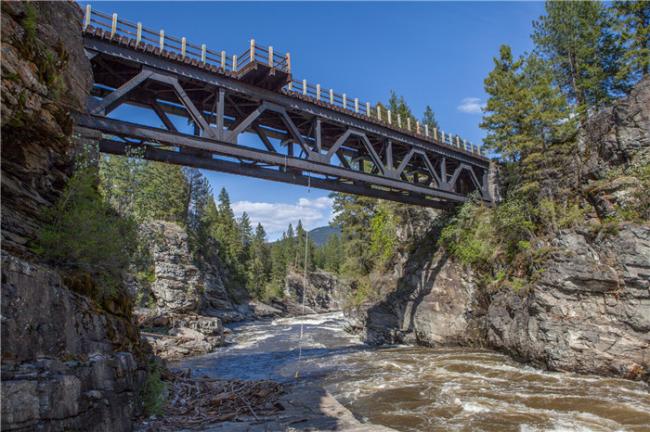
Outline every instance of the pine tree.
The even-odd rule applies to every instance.
[[[189,229],[195,232],[199,230],[201,222],[203,218],[203,213],[209,201],[213,201],[211,188],[207,178],[205,178],[197,168],[186,168],[182,169],[187,180],[188,190],[186,208],[186,222]]]
[[[509,46],[501,46],[500,58],[494,60],[495,67],[485,80],[485,89],[489,96],[486,107],[486,113],[480,126],[488,131],[485,141],[487,147],[496,151],[505,163],[506,187],[521,192],[534,194],[543,189],[546,195],[553,194],[552,190],[560,188],[565,173],[561,168],[568,158],[566,149],[571,148],[572,136],[575,128],[566,99],[554,83],[552,72],[548,64],[535,55],[513,60]]]
[[[243,212],[237,227],[239,234],[241,246],[240,252],[239,261],[243,263],[249,259],[250,255],[250,248],[253,238],[253,233],[251,224],[250,219],[247,213]]]
[[[186,220],[186,207],[189,192],[186,178],[179,166],[155,162],[147,162],[139,173],[138,178],[138,188],[134,204],[134,214],[138,220],[156,219],[174,222],[184,225]]]
[[[344,257],[340,267],[342,275],[355,278],[369,274],[374,264],[368,245],[370,244],[370,222],[374,214],[377,203],[376,199],[340,193],[335,193],[331,195],[333,199],[334,224],[342,227],[342,237]]]
[[[266,234],[262,225],[258,224],[256,228],[255,233],[251,241],[250,250],[250,258],[247,266],[248,272],[247,282],[250,289],[258,299],[263,295],[264,289],[270,279],[271,263],[268,248],[266,244]]]
[[[650,71],[650,2],[646,1],[622,1],[618,0],[613,3],[612,8],[615,19],[614,27],[619,35],[618,41],[619,47],[623,52],[623,65],[617,76],[618,80],[635,82],[643,76],[647,76]]]
[[[555,78],[564,92],[577,104],[578,112],[584,117],[588,110],[605,102],[620,88],[620,84],[615,78],[621,63],[621,53],[614,43],[614,36],[611,31],[611,21],[604,4],[596,1],[566,2],[546,1],[546,14],[534,23],[534,32],[532,37],[541,56],[550,62],[555,73]]]
[[[432,134],[434,129],[437,129],[439,126],[434,113],[432,109],[429,105],[427,105],[422,119],[422,124],[428,126],[429,133]]]
[[[405,128],[407,127],[407,119],[411,118],[412,128],[415,128],[416,119],[411,110],[409,106],[407,105],[403,96],[398,96],[395,91],[391,91],[391,94],[388,102],[387,109],[391,110],[392,121],[393,125],[398,125],[398,114],[401,120],[402,127]]]

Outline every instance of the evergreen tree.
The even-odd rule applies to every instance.
[[[247,279],[249,288],[258,299],[263,295],[264,289],[270,279],[271,262],[268,248],[266,244],[266,234],[262,225],[258,223],[250,245],[250,257],[248,265],[248,277]]]
[[[401,124],[403,128],[407,128],[407,119],[410,118],[412,123],[411,127],[414,128],[415,127],[416,119],[412,113],[410,107],[407,105],[403,96],[398,96],[395,91],[391,91],[391,94],[389,99],[387,108],[392,111],[391,112],[393,126],[398,124],[397,116],[401,117]]]
[[[613,13],[615,17],[615,22],[614,27],[619,36],[618,40],[619,48],[624,51],[623,56],[623,65],[618,74],[617,78],[622,81],[632,80],[632,84],[643,76],[647,76],[650,71],[650,2],[646,1],[624,1],[618,0],[613,3]]]
[[[174,222],[184,225],[186,220],[186,208],[189,192],[187,182],[182,170],[179,166],[155,162],[147,162],[139,173],[137,193],[135,197],[134,208],[135,217],[139,220],[156,219]]]
[[[427,105],[422,119],[422,124],[428,126],[429,132],[431,134],[432,134],[434,129],[438,129],[438,123],[435,117],[435,115],[432,109],[429,105]]]
[[[253,238],[253,233],[251,224],[250,219],[247,213],[243,212],[238,224],[238,228],[241,246],[239,260],[240,262],[245,263],[249,259],[250,255],[250,248]]]
[[[561,166],[567,159],[567,149],[571,148],[572,134],[576,128],[570,117],[570,111],[565,98],[554,84],[552,72],[548,64],[535,55],[513,60],[510,48],[504,45],[501,49],[499,58],[494,60],[495,67],[485,80],[485,90],[489,95],[481,127],[488,131],[484,142],[487,147],[496,151],[504,163],[506,185],[516,185],[516,189],[520,192],[536,193],[543,189],[547,195],[552,195],[564,180],[560,178]]]
[[[555,73],[555,78],[564,92],[577,104],[578,112],[585,116],[588,109],[595,107],[608,100],[621,85],[615,78],[620,68],[621,60],[621,51],[616,46],[611,29],[611,21],[604,4],[596,1],[566,2],[546,1],[546,14],[534,23],[534,32],[532,38],[543,58],[549,61]]]
[[[188,190],[186,208],[186,222],[189,229],[195,232],[199,230],[203,219],[203,214],[209,201],[213,201],[211,188],[207,178],[202,175],[198,169],[194,168],[182,168],[186,177],[188,186]]]
[[[342,237],[344,256],[340,269],[342,275],[353,278],[368,275],[374,265],[372,255],[368,246],[370,242],[370,222],[375,211],[377,200],[364,197],[339,193],[335,193],[331,195],[334,199],[333,204],[333,211],[335,216],[333,223],[342,228]]]

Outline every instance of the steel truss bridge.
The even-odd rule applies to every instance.
[[[124,156],[138,147],[146,159],[201,168],[438,208],[446,208],[466,201],[470,193],[476,193],[484,200],[491,203],[489,161],[478,148],[455,136],[396,116],[378,105],[360,104],[359,100],[291,78],[291,55],[274,52],[272,47],[260,47],[253,41],[243,54],[233,56],[189,43],[185,38],[175,38],[116,17],[92,10],[87,6],[83,24],[83,43],[92,65],[94,84],[88,103],[88,111],[77,118],[78,127],[98,131],[100,151]],[[156,125],[140,119],[145,115],[115,116],[123,105],[147,110]]]

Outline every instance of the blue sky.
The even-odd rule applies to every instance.
[[[145,27],[165,30],[166,34],[187,37],[188,41],[231,53],[243,53],[252,37],[259,44],[273,46],[276,51],[291,53],[293,75],[366,101],[385,101],[392,89],[403,96],[419,118],[427,104],[431,105],[443,130],[456,133],[475,143],[480,143],[484,135],[480,127],[480,108],[484,101],[483,80],[493,66],[492,60],[502,43],[510,44],[516,54],[531,50],[532,21],[544,13],[543,2],[329,2],[102,2],[93,4],[94,8],[106,12],[114,12],[128,20],[142,22]],[[224,186],[230,194],[236,214],[247,211],[253,221],[263,223],[271,239],[277,238],[289,222],[295,223],[300,217],[308,228],[326,225],[331,215],[328,192],[215,172],[205,172],[216,193]]]

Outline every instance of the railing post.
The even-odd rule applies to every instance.
[[[334,93],[333,89],[330,89],[329,92],[329,98],[330,104],[334,105]]]
[[[419,134],[420,134],[420,124],[418,120],[416,123],[416,133]]]
[[[407,128],[410,132],[411,130],[411,121],[410,117],[407,117]]]
[[[237,70],[237,55],[233,55],[232,60],[232,68],[233,72],[236,72]]]
[[[428,124],[423,125],[425,126],[425,136],[428,137],[429,137],[429,131]]]
[[[402,128],[402,125],[401,116],[398,112],[397,117],[397,123],[399,128]]]
[[[445,134],[443,130],[440,131],[441,135],[441,141],[444,145],[445,143]]]
[[[388,124],[391,125],[392,125],[392,117],[391,110],[387,110],[387,114]]]
[[[381,110],[381,106],[379,105],[377,105],[377,114],[378,120],[382,121]]]
[[[371,114],[370,104],[369,102],[366,102],[366,114],[369,118]]]
[[[92,13],[90,4],[87,4],[85,10],[85,15],[83,29],[84,31],[90,25],[91,21],[91,15]]]
[[[434,128],[433,133],[433,137],[435,141],[439,141],[438,140],[437,128]]]
[[[316,97],[317,101],[320,101],[321,88],[320,84],[317,84],[316,87]]]
[[[117,13],[113,13],[112,17],[111,32],[111,38],[113,38],[116,33],[117,27],[117,20],[118,16]]]
[[[355,98],[354,101],[355,113],[358,113],[359,111],[359,102],[358,98]]]
[[[303,86],[302,91],[303,89],[303,95],[307,96],[307,80],[305,79],[303,79],[302,86]]]
[[[255,41],[256,40],[252,39],[250,41],[250,61],[251,63],[255,61]]]
[[[290,54],[288,53],[286,53],[286,59],[287,69],[287,73],[291,74],[291,63]]]
[[[343,93],[342,98],[343,108],[346,109],[347,109],[347,97],[345,93]]]
[[[221,68],[224,72],[226,69],[226,53],[223,49],[221,52]]]
[[[159,46],[161,53],[164,49],[165,33],[163,29],[160,30]]]
[[[201,60],[204,65],[206,62],[207,47],[206,44],[202,44],[201,47]]]
[[[271,46],[269,46],[269,56],[268,63],[269,67],[273,68],[274,66],[274,54],[273,47]]]
[[[187,44],[186,37],[182,37],[181,40],[181,55],[183,59],[185,58],[186,54],[186,46]]]
[[[136,28],[137,26],[136,33],[136,46],[139,46],[140,43],[142,38],[142,23],[140,22],[138,22]]]
[[[461,147],[460,139],[458,135],[456,137],[456,142],[458,147]]]

